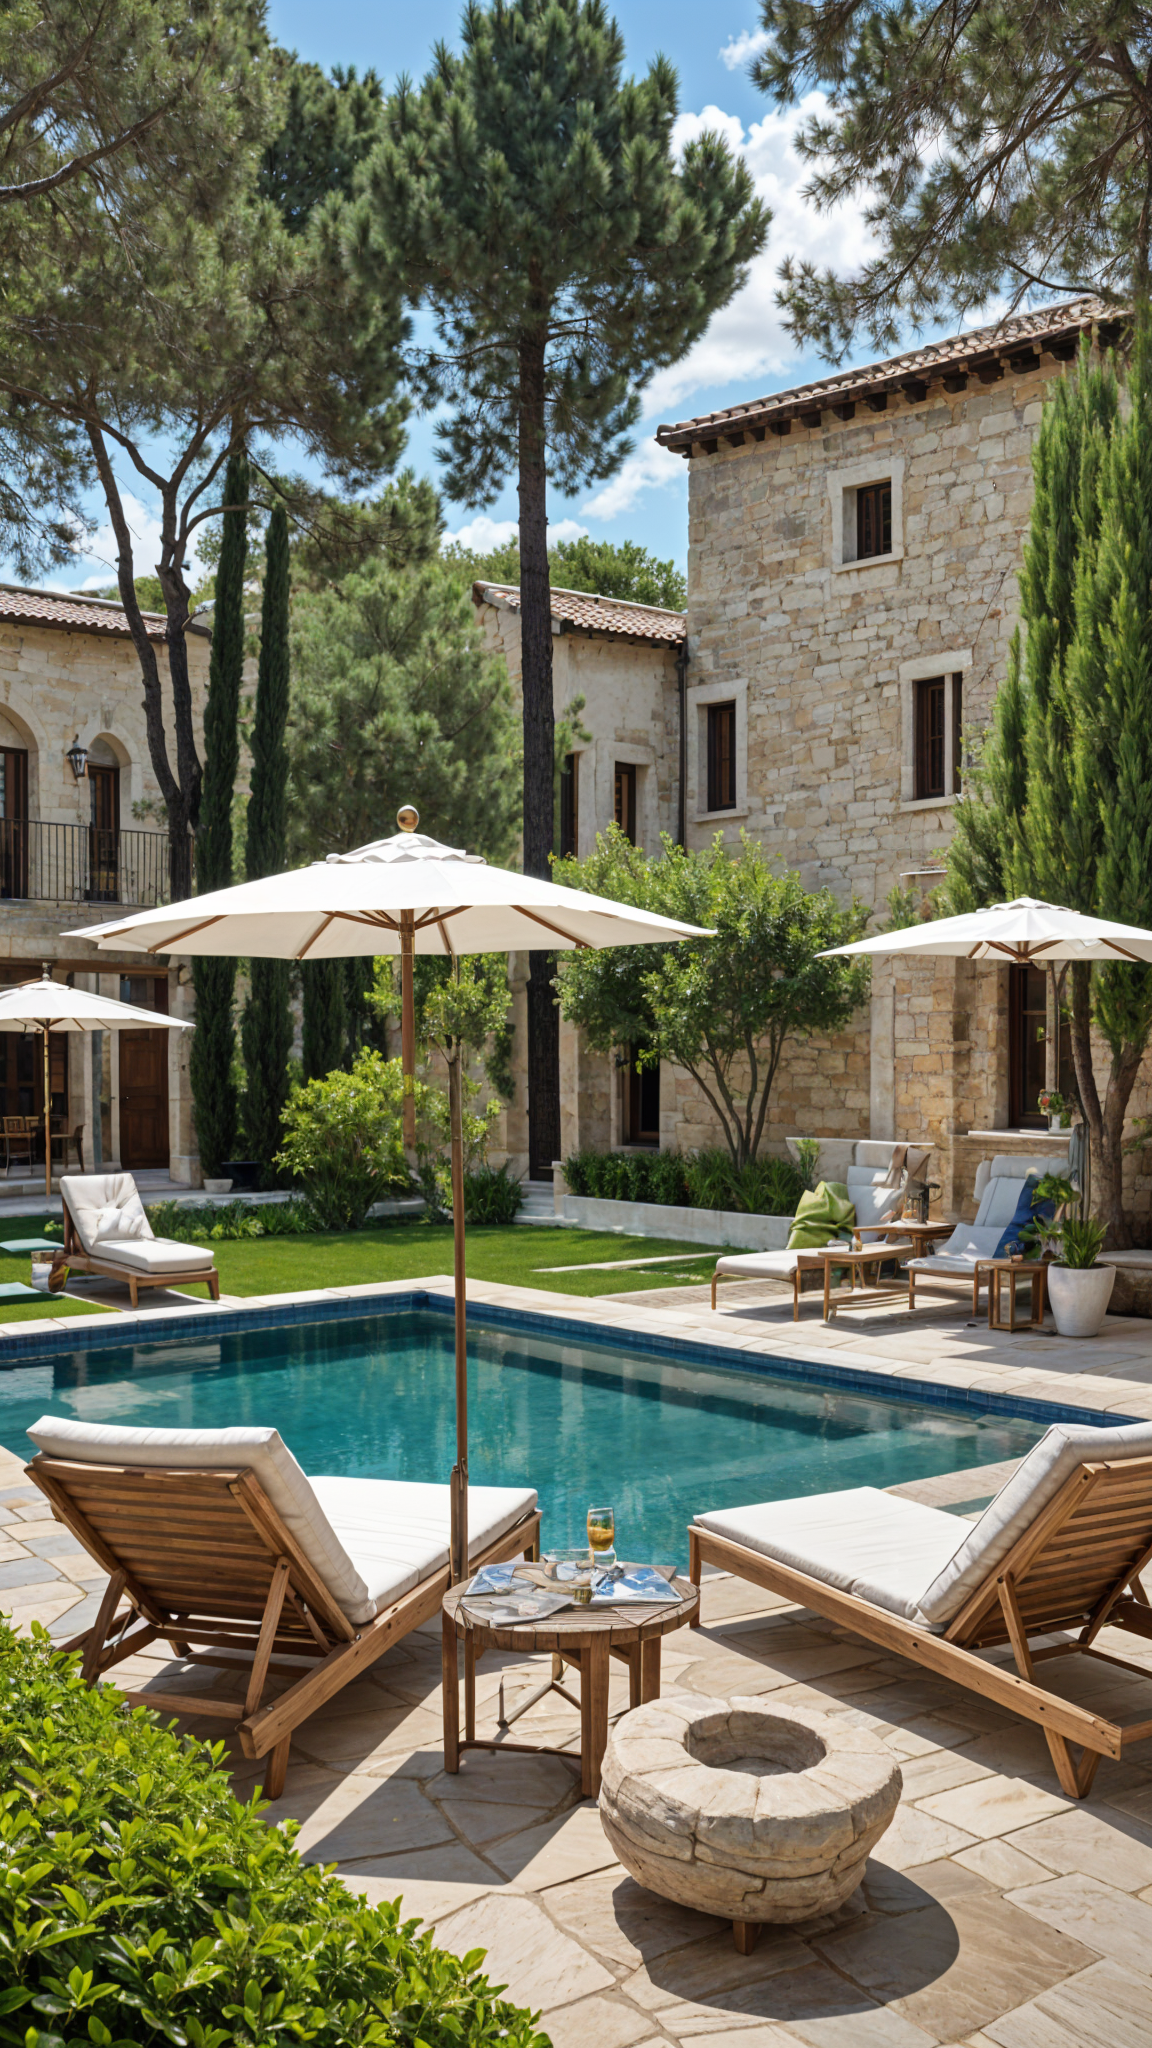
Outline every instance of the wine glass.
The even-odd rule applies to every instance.
[[[587,1516],[587,1538],[597,1564],[602,1567],[610,1567],[617,1561],[614,1546],[615,1527],[614,1510],[610,1507],[590,1507]]]

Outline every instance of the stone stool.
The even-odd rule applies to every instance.
[[[605,1834],[623,1865],[641,1885],[679,1904],[731,1919],[737,1950],[751,1952],[761,1923],[804,1921],[842,1905],[861,1880],[867,1855],[894,1818],[903,1785],[899,1765],[881,1741],[861,1728],[799,1706],[775,1706],[757,1696],[725,1700],[683,1695],[655,1701],[626,1714],[609,1737],[599,1802]]]

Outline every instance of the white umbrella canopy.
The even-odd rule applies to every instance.
[[[37,980],[9,988],[0,993],[0,1031],[28,1033],[39,1031],[43,1037],[44,1075],[45,1193],[51,1193],[51,1147],[48,1037],[59,1033],[135,1027],[189,1029],[187,1022],[55,982],[45,973]]]
[[[906,953],[1028,965],[1081,960],[1152,962],[1152,932],[1078,912],[1023,896],[1008,903],[889,932],[829,950],[825,955],[882,955]]]
[[[239,885],[72,934],[101,947],[145,952],[306,960],[399,954],[402,962],[402,1059],[406,1078],[414,1073],[415,1051],[412,963],[415,952],[451,959],[464,954],[635,945],[713,936],[704,929],[498,867],[418,833],[416,810],[407,806],[398,813],[399,834],[288,873]],[[468,1471],[462,1131],[459,1061],[449,1062],[453,1188],[457,1462],[452,1474],[452,1580],[465,1576],[468,1564],[467,1501]],[[406,1102],[405,1142],[415,1140],[410,1096]]]
[[[441,844],[413,829],[284,874],[242,884],[75,933],[102,947],[143,952],[309,960],[401,953],[408,928],[413,952],[440,956],[636,944],[705,936],[701,929],[587,893],[489,865],[482,858]]]

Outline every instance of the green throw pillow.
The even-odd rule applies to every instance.
[[[817,1249],[846,1234],[855,1221],[855,1209],[846,1185],[832,1182],[820,1182],[814,1191],[807,1191],[801,1196],[788,1240],[788,1249]]]

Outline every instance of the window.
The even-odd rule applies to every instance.
[[[960,794],[962,785],[963,751],[962,722],[963,690],[963,676],[960,672],[952,674],[952,786],[954,793]]]
[[[659,1147],[660,1135],[660,1069],[658,1061],[638,1067],[636,1063],[639,1048],[633,1045],[626,1048],[626,1063],[623,1070],[623,1096],[622,1137],[625,1144]]]
[[[856,560],[892,554],[892,489],[891,480],[858,487],[856,493]]]
[[[736,808],[736,707],[734,702],[707,706],[707,807],[710,812]]]
[[[914,796],[918,800],[943,797],[946,793],[945,768],[945,677],[920,679],[915,685],[914,708],[915,734],[914,738],[915,758]]]
[[[578,851],[578,755],[570,751],[563,760],[560,772],[560,841],[559,850],[561,857],[575,857]]]
[[[90,873],[89,900],[118,901],[119,813],[119,768],[96,765],[89,760],[87,771],[90,788],[91,817],[90,830]]]
[[[1013,1129],[1045,1128],[1047,1122],[1038,1105],[1038,1096],[1045,1086],[1048,1019],[1047,1014],[1048,975],[1043,967],[1010,967],[1009,973],[1009,1126]],[[1057,1088],[1067,1098],[1073,1094],[1075,1086],[1070,1036],[1057,1019]]]
[[[0,898],[11,899],[26,896],[28,859],[28,798],[27,751],[4,747],[0,752]]]
[[[615,822],[623,834],[632,842],[636,843],[636,796],[637,774],[636,767],[631,764],[617,763],[615,767],[614,790],[614,810]]]

